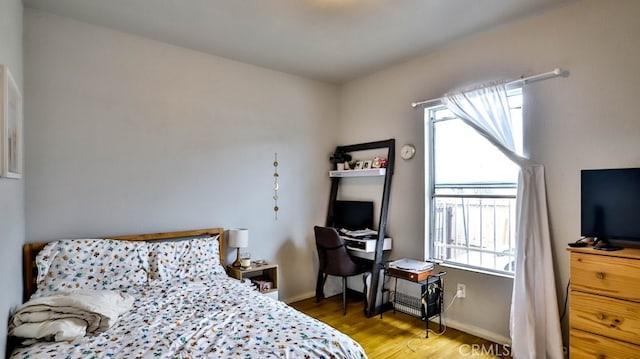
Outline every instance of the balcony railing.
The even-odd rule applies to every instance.
[[[513,273],[513,265],[515,257],[515,212],[516,204],[515,196],[502,193],[498,195],[476,194],[457,195],[450,193],[434,196],[434,207],[435,213],[433,226],[434,244],[434,258],[450,263],[465,266],[502,273]]]

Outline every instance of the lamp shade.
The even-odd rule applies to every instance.
[[[228,232],[228,246],[238,248],[244,248],[248,247],[248,229],[241,228],[239,229],[230,229]]]

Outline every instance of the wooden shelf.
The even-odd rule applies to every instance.
[[[278,264],[263,264],[259,265],[252,261],[252,266],[246,269],[236,268],[227,265],[227,273],[232,277],[242,281],[251,279],[258,276],[262,277],[272,282],[272,289],[261,291],[260,292],[278,300]]]
[[[356,177],[379,176],[386,176],[386,168],[374,168],[376,169],[356,170],[335,170],[329,172],[329,177]]]

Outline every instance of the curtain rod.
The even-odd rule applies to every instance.
[[[508,88],[511,87],[515,87],[519,85],[525,85],[529,83],[565,75],[565,71],[564,71],[559,68],[555,68],[554,70],[548,72],[530,76],[528,77],[523,77],[519,79],[508,82],[504,85]],[[416,102],[411,103],[412,108],[420,107],[428,107],[432,105],[437,105],[442,103],[442,98],[433,99]]]

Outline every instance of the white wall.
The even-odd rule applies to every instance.
[[[142,233],[212,227],[246,227],[250,229],[250,249],[253,257],[276,261],[281,265],[280,298],[287,300],[302,296],[311,296],[315,287],[313,225],[324,222],[329,188],[329,155],[335,146],[331,134],[337,122],[338,94],[335,86],[256,67],[28,9],[25,13],[25,36],[27,168],[29,175],[26,186],[27,241],[39,241],[60,238]],[[278,221],[274,220],[273,179],[274,152],[278,152],[280,192]]]
[[[0,298],[0,347],[0,353],[5,353],[7,329],[5,325],[8,321],[10,311],[22,302],[22,276],[21,247],[24,242],[25,234],[25,223],[24,200],[25,192],[24,179],[12,179],[0,178],[0,246],[2,250],[0,254],[0,287],[2,291]],[[23,61],[22,20],[23,8],[21,0],[0,0],[0,63],[8,66],[21,91],[23,87]]]
[[[585,168],[640,166],[640,117],[637,107],[637,98],[640,91],[640,73],[637,69],[637,60],[640,56],[640,22],[636,20],[640,12],[640,2],[633,0],[608,1],[588,0],[455,43],[438,51],[351,82],[342,87],[340,139],[345,142],[357,142],[361,139],[395,137],[399,145],[413,143],[423,149],[423,112],[409,107],[412,101],[441,97],[446,91],[469,83],[482,82],[499,77],[516,78],[523,74],[534,74],[560,67],[570,71],[570,77],[549,80],[527,86],[525,112],[527,146],[531,158],[546,166],[546,173],[555,267],[559,300],[563,300],[569,272],[568,256],[565,250],[566,244],[579,238],[579,170]],[[450,322],[476,333],[496,339],[507,338],[512,282],[508,279],[449,269],[446,279],[448,302],[458,281],[467,285],[467,298],[454,304],[446,316]],[[394,238],[393,258],[412,257],[424,252],[424,150],[420,150],[413,161],[397,161],[391,198],[389,230]]]
[[[219,226],[249,226],[253,255],[280,261],[284,298],[311,296],[315,280],[315,255],[311,227],[324,221],[329,187],[326,158],[335,146],[396,137],[398,144],[413,143],[422,148],[422,113],[409,107],[411,101],[434,98],[455,87],[505,76],[510,78],[547,71],[559,66],[572,72],[569,77],[533,84],[526,88],[527,145],[532,158],[546,166],[557,288],[562,302],[569,269],[565,245],[579,236],[579,171],[583,168],[640,166],[640,123],[634,102],[640,87],[640,73],[637,69],[640,2],[632,0],[585,1],[455,43],[432,54],[422,56],[336,88],[316,82],[207,55],[53,16],[28,11],[25,19],[27,175],[26,187],[27,239],[32,240]],[[467,284],[467,299],[456,302],[447,315],[450,323],[494,339],[507,338],[511,280],[449,269],[446,279],[448,301],[457,281]],[[422,149],[411,162],[398,159],[391,196],[389,232],[394,238],[393,258],[412,257],[424,252],[424,170]],[[271,164],[274,151],[280,152],[281,210],[278,221],[273,221]],[[14,260],[7,268],[20,268]]]

